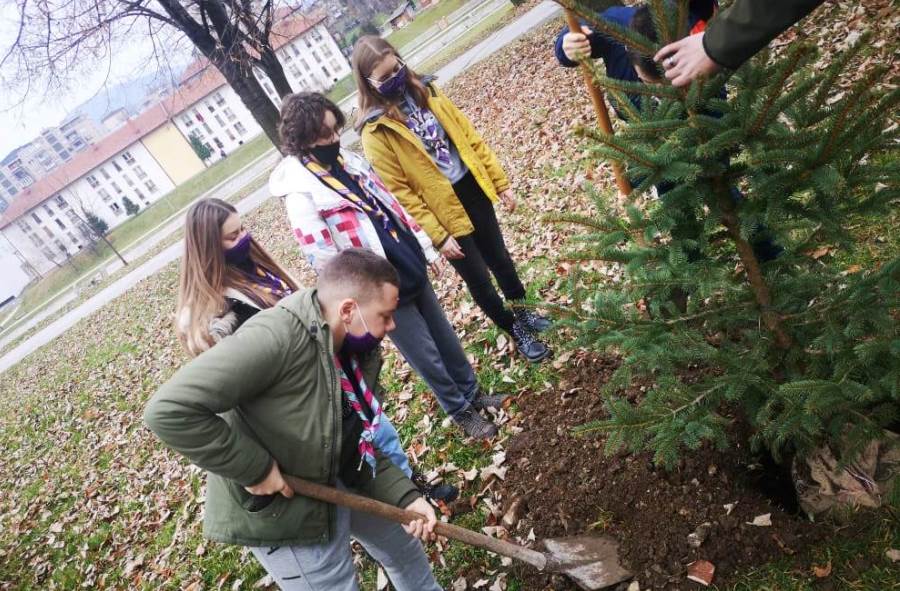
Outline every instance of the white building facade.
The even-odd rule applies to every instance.
[[[18,248],[39,273],[44,273],[65,263],[69,258],[93,242],[85,222],[85,213],[90,212],[102,219],[111,229],[128,219],[123,201],[126,197],[142,209],[160,199],[174,188],[174,184],[139,140],[68,185],[54,195],[28,210],[2,230],[6,238]]]
[[[228,84],[224,84],[176,115],[173,120],[177,128],[188,141],[194,135],[210,149],[210,155],[207,164],[217,162],[247,141],[262,133],[262,129],[237,95]]]

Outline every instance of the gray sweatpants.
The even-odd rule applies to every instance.
[[[343,507],[336,507],[337,513],[336,534],[329,543],[309,546],[252,547],[251,551],[277,583],[282,591],[359,591],[350,546],[351,536],[362,544],[369,554],[382,565],[396,591],[442,591],[435,580],[421,542],[404,531],[400,525],[368,514],[352,511]]]
[[[430,285],[426,285],[420,294],[411,301],[399,307],[394,314],[396,328],[388,334],[405,359],[435,394],[439,403],[445,412],[452,417],[467,407],[478,391],[477,378],[454,329],[446,317],[434,292]]]

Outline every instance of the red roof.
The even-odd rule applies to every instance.
[[[74,159],[55,169],[21,192],[0,217],[0,230],[6,227],[33,208],[50,198],[72,183],[120,152],[137,142],[143,137],[206,96],[227,83],[217,68],[211,67],[205,57],[190,64],[182,77],[182,81],[171,96],[149,108],[77,155]],[[306,17],[301,14],[291,18],[279,18],[271,34],[272,46],[278,49],[323,20],[324,16]]]

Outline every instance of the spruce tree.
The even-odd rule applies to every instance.
[[[764,51],[739,69],[679,90],[668,84],[629,83],[606,78],[602,64],[590,64],[596,82],[629,120],[613,137],[591,128],[579,129],[594,162],[622,162],[634,187],[624,214],[616,212],[612,197],[590,184],[586,186],[598,213],[554,215],[553,221],[583,228],[563,257],[581,262],[571,285],[574,303],[565,322],[577,336],[575,344],[621,355],[622,363],[604,389],[609,418],[579,427],[582,432],[605,431],[608,451],[651,449],[657,462],[672,466],[683,452],[709,441],[722,448],[734,443],[735,420],[750,425],[753,445],[765,446],[776,456],[804,453],[828,443],[848,458],[898,420],[900,405],[900,258],[867,268],[841,266],[823,252],[853,252],[860,244],[852,228],[883,215],[900,196],[897,145],[900,127],[893,121],[900,91],[879,89],[887,68],[876,64],[859,70],[867,39],[864,35],[854,47],[834,57],[825,69],[813,67],[818,51],[801,40],[794,42],[777,58]],[[687,34],[687,0],[673,4],[655,0],[649,2],[658,42],[599,19],[589,3],[563,0],[562,4],[602,31],[642,54],[652,56],[662,45]],[[753,247],[763,230],[785,250],[775,260],[761,261]],[[598,263],[619,265],[624,279],[612,285],[597,269]],[[638,401],[627,401],[622,392],[636,381],[650,385]],[[660,199],[651,196],[655,185],[671,187]],[[853,73],[856,80],[840,93],[836,88]],[[641,96],[640,108],[628,101],[629,94]]]
[[[127,196],[123,198],[122,203],[123,206],[127,215],[131,216],[136,214],[140,211],[140,207],[132,201]]]
[[[92,233],[99,239],[106,235],[108,228],[108,224],[101,218],[89,210],[85,212],[85,219]]]
[[[191,133],[189,137],[191,146],[195,153],[204,163],[212,157],[212,153],[208,145],[203,143],[199,136],[195,133]]]

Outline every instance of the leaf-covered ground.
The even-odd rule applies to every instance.
[[[203,542],[200,532],[203,497],[203,474],[160,445],[139,420],[146,400],[186,359],[175,342],[171,324],[178,268],[173,263],[0,376],[0,589],[248,589],[267,586],[263,571],[241,549]],[[517,213],[503,215],[504,234],[534,299],[564,304],[568,264],[556,262],[566,231],[540,222],[542,214],[587,208],[582,186],[586,179],[609,187],[609,168],[587,167],[571,130],[575,125],[592,123],[593,115],[577,72],[560,68],[553,61],[551,46],[557,23],[532,33],[450,83],[446,89],[481,130],[506,167],[521,201]],[[397,424],[410,455],[424,469],[460,485],[465,502],[452,508],[456,524],[496,532],[496,515],[503,512],[502,480],[523,467],[506,463],[507,444],[529,427],[522,423],[523,410],[515,403],[502,413],[503,431],[491,446],[467,442],[447,422],[423,384],[392,354],[382,376],[390,396],[387,409]],[[560,396],[566,387],[557,383],[570,358],[564,356],[535,368],[512,356],[509,345],[475,308],[456,276],[448,272],[436,286],[447,311],[472,357],[484,386],[521,396]],[[429,548],[438,577],[449,589],[529,589],[505,561],[453,543]],[[876,26],[876,41],[893,41],[897,13],[883,13],[889,2],[870,2],[862,13],[854,2],[831,3],[812,29],[825,52],[864,26]],[[274,199],[246,218],[254,234],[306,283],[312,278],[290,235],[281,204]],[[365,589],[376,589],[377,569],[360,558]],[[833,588],[848,588],[854,577],[837,571],[827,578]],[[739,588],[795,588],[792,577]],[[876,48],[880,59],[893,59],[889,44]],[[896,530],[878,530],[887,543],[896,538]],[[610,281],[616,281],[616,269],[609,269]]]

